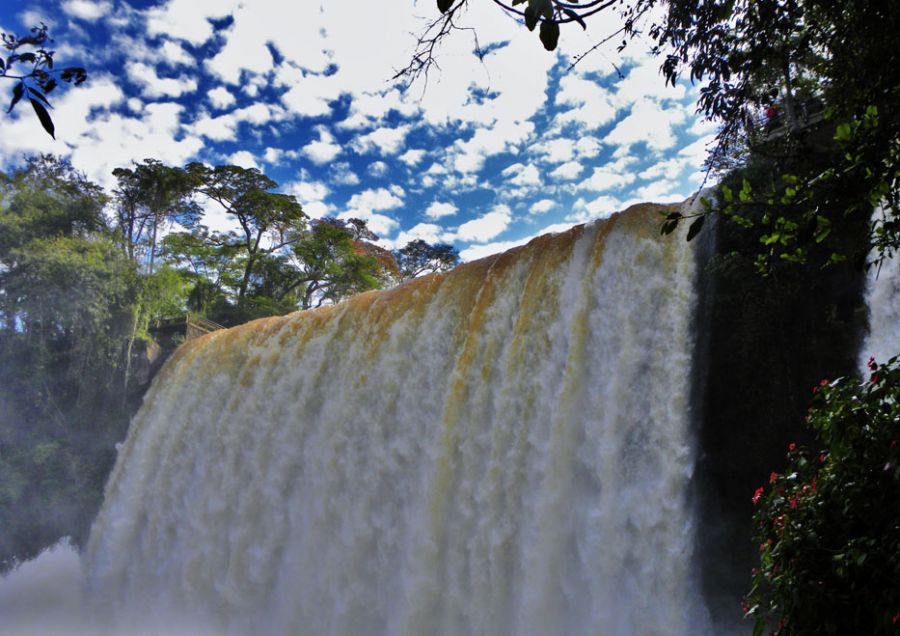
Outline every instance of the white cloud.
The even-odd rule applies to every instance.
[[[319,136],[318,140],[310,143],[303,147],[303,153],[315,164],[320,165],[331,162],[334,159],[342,152],[342,147],[334,142],[334,138],[325,126],[318,126],[316,130]]]
[[[225,114],[213,117],[206,114],[202,115],[191,127],[192,132],[215,141],[231,140],[236,138],[238,126],[242,122],[247,122],[253,124],[261,124],[280,119],[283,114],[262,103],[256,103],[248,107],[237,109]]]
[[[437,219],[442,217],[455,215],[458,211],[457,206],[451,203],[434,201],[436,202],[431,203],[425,211],[426,216],[432,219]]]
[[[559,166],[550,173],[550,176],[556,179],[563,180],[572,180],[578,177],[583,170],[582,164],[576,161],[569,161]]]
[[[334,85],[333,76],[321,75],[302,70],[296,67],[281,65],[276,73],[276,83],[282,86],[288,86],[289,90],[282,95],[281,99],[289,111],[305,117],[320,117],[330,115],[331,111],[330,103],[339,98],[344,91]]]
[[[260,170],[261,169],[254,155],[248,151],[244,150],[240,150],[233,153],[227,157],[226,161],[230,164],[236,165],[245,168],[254,168]]]
[[[94,21],[110,13],[112,8],[111,2],[103,1],[93,2],[89,0],[68,0],[62,3],[62,10],[69,15],[88,21]]]
[[[520,186],[537,186],[541,185],[540,173],[533,164],[525,165],[520,163],[516,163],[509,166],[503,170],[501,174],[506,177],[509,184]]]
[[[399,126],[395,128],[382,127],[366,134],[356,137],[351,143],[352,148],[361,154],[379,151],[385,155],[392,155],[396,154],[403,149],[406,137],[410,129],[410,126]]]
[[[226,88],[222,86],[219,86],[208,92],[207,95],[213,107],[220,110],[228,108],[234,104],[236,100],[233,94]]]
[[[195,0],[169,0],[169,2],[148,9],[146,13],[148,33],[152,36],[161,35],[185,40],[195,45],[202,44],[211,38],[213,33],[212,25],[209,20],[224,17],[230,14],[238,4],[240,0],[217,0],[214,6],[209,3],[202,3]]]
[[[153,67],[139,62],[131,62],[126,65],[126,69],[129,79],[142,86],[142,94],[149,98],[168,97],[179,97],[184,94],[197,90],[197,81],[192,78],[160,78]]]
[[[615,212],[623,208],[620,200],[614,197],[604,195],[587,202],[583,199],[577,200],[573,207],[573,212],[565,217],[566,222],[578,223],[582,223],[599,218],[605,218],[610,216]]]
[[[542,199],[532,204],[529,210],[531,214],[543,214],[549,211],[557,206],[557,203],[555,201],[548,199]]]
[[[668,149],[675,145],[676,139],[673,127],[686,121],[686,113],[684,108],[679,106],[661,107],[657,102],[643,97],[634,104],[629,115],[619,122],[615,127],[604,139],[606,144],[628,147],[641,142],[645,142],[650,150],[659,151]]]
[[[628,172],[622,172],[611,169],[611,165],[595,168],[590,177],[581,181],[578,185],[579,189],[583,189],[600,192],[610,190],[618,189],[635,181],[635,174]]]
[[[382,177],[388,173],[389,167],[385,162],[379,160],[373,162],[369,164],[367,168],[367,172],[370,176],[375,177]]]
[[[667,179],[659,180],[635,190],[634,197],[640,200],[665,203],[672,202],[678,202],[684,200],[687,196],[684,192],[680,192],[677,184],[673,183]]]
[[[356,185],[360,183],[360,178],[351,170],[349,163],[343,162],[339,162],[330,167],[331,181],[336,184],[341,185]]]
[[[398,157],[399,160],[411,167],[418,165],[424,157],[426,153],[424,150],[418,149],[410,149]]]
[[[403,191],[394,189],[390,190],[382,187],[374,189],[368,189],[360,193],[353,194],[348,203],[348,207],[353,209],[382,210],[387,210],[399,207],[403,205]]]
[[[184,50],[180,44],[172,41],[166,41],[163,45],[161,51],[165,62],[170,66],[187,65],[193,64],[196,61]]]
[[[401,231],[396,238],[389,242],[391,247],[399,248],[404,246],[411,241],[418,240],[423,240],[431,244],[446,242],[452,239],[452,235],[447,233],[441,226],[429,223],[420,223],[407,230]]]
[[[560,126],[570,123],[592,130],[609,123],[615,118],[616,110],[611,93],[596,82],[591,80],[584,79],[574,74],[566,74],[560,81],[559,91],[556,98],[556,105],[561,106],[571,106],[574,107],[560,112],[555,119],[555,125]]]
[[[505,231],[511,222],[512,216],[510,208],[503,204],[496,206],[489,212],[477,218],[462,224],[457,228],[456,235],[457,239],[466,242],[486,242]]]

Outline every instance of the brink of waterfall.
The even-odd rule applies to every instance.
[[[185,343],[157,377],[124,442],[84,558],[90,599],[100,623],[132,634],[142,629],[170,631],[184,625],[226,634],[541,635],[665,635],[711,632],[698,581],[692,477],[696,455],[690,402],[697,288],[694,243],[658,236],[661,206],[642,205],[602,221],[536,239],[527,245],[386,291],[363,294],[337,306],[257,321]]]

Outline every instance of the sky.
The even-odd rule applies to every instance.
[[[21,34],[42,21],[50,27],[58,66],[84,65],[90,78],[83,86],[51,95],[57,140],[46,135],[27,103],[3,118],[0,136],[0,170],[9,170],[31,154],[47,152],[69,158],[76,167],[108,189],[114,185],[112,169],[151,157],[176,166],[192,161],[256,167],[279,183],[279,190],[296,196],[310,217],[364,218],[386,248],[401,247],[414,238],[454,244],[465,261],[513,247],[541,234],[605,216],[639,201],[677,202],[694,193],[704,178],[700,168],[715,128],[694,114],[699,87],[683,81],[666,87],[644,37],[617,53],[618,38],[585,57],[572,69],[569,63],[619,26],[613,13],[590,18],[587,30],[565,24],[556,53],[546,52],[535,35],[489,0],[471,0],[460,23],[476,29],[456,32],[437,49],[437,65],[427,79],[406,87],[390,78],[409,62],[418,34],[438,15],[434,0],[349,1],[277,0],[0,0],[0,31]],[[204,221],[211,229],[228,230],[236,223],[209,203]],[[12,82],[0,83],[0,89],[10,94]]]

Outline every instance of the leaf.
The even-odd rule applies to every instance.
[[[24,82],[20,82],[13,88],[13,96],[9,107],[6,113],[10,113],[21,98],[24,93]]]
[[[0,74],[4,74],[5,73],[6,65],[2,58],[0,58]]]
[[[455,0],[437,0],[437,5],[439,10],[442,14],[447,12],[451,7],[454,1]]]
[[[584,20],[579,14],[574,11],[570,9],[565,9],[564,7],[563,11],[566,15],[579,24],[585,30],[588,28]]]
[[[679,219],[671,219],[663,222],[660,228],[660,235],[666,235],[671,234],[677,227]]]
[[[696,218],[691,224],[689,228],[686,240],[689,242],[695,238],[702,228],[706,219],[706,215],[703,215]]]
[[[541,23],[541,42],[548,51],[552,51],[556,50],[556,46],[559,41],[559,25],[555,22],[551,20],[546,20]]]
[[[525,24],[529,31],[533,31],[537,25],[538,19],[537,12],[532,4],[528,4],[530,5],[525,9],[524,14]]]
[[[668,221],[674,220],[676,221],[683,217],[682,216],[681,212],[677,211],[673,211],[666,215],[665,219]]]
[[[37,100],[33,98],[29,98],[32,105],[44,129],[55,139],[55,130],[54,125],[50,116],[43,104],[42,104]]]

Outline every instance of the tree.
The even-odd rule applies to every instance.
[[[900,620],[900,513],[896,504],[900,501],[900,451],[898,429],[900,418],[900,359],[894,358],[882,366],[870,358],[868,380],[860,383],[854,379],[823,380],[814,388],[815,398],[806,421],[816,433],[820,446],[813,453],[792,443],[788,450],[788,464],[782,474],[772,472],[768,482],[753,494],[755,538],[760,554],[760,567],[754,571],[753,586],[743,606],[748,617],[755,619],[757,635],[768,627],[781,636],[809,634],[896,634]]]
[[[296,268],[291,287],[298,290],[299,302],[302,309],[317,307],[328,302],[336,302],[352,294],[380,287],[379,274],[381,270],[378,260],[364,251],[353,237],[359,233],[359,226],[353,223],[351,231],[340,219],[324,218],[313,223],[310,229],[292,248]]]
[[[116,224],[124,250],[128,257],[136,263],[146,257],[148,273],[153,274],[157,250],[157,239],[160,228],[175,222],[189,228],[199,222],[202,212],[192,197],[196,183],[195,177],[181,168],[169,167],[154,159],[146,159],[140,164],[134,163],[132,168],[117,168],[112,171],[118,182],[114,193],[116,200]]]
[[[187,299],[188,309],[206,317],[217,303],[226,299],[229,291],[238,288],[243,270],[239,256],[240,247],[226,236],[215,232],[211,232],[204,226],[198,225],[190,232],[174,232],[167,235],[162,242],[161,256],[174,266],[178,267],[184,277],[193,283]]]
[[[432,245],[421,239],[417,239],[408,243],[402,248],[393,252],[399,269],[401,281],[411,279],[426,273],[432,273],[450,270],[459,263],[459,257],[458,250],[450,245],[441,243]]]
[[[39,27],[32,27],[30,35],[18,36],[5,33],[0,34],[3,46],[11,54],[4,60],[0,58],[0,78],[10,79],[16,82],[12,94],[12,98],[6,113],[11,113],[23,97],[27,97],[42,126],[48,134],[55,138],[55,127],[48,111],[51,107],[47,97],[61,82],[79,86],[87,80],[87,74],[84,68],[76,67],[54,68],[54,51],[45,48],[54,42],[49,36],[47,26],[42,23]],[[19,72],[16,66],[27,67]]]
[[[131,316],[141,288],[135,267],[115,245],[101,215],[106,199],[101,190],[62,161],[42,156],[6,179],[0,202],[0,429],[0,525],[0,572],[35,555],[64,536],[83,541],[101,498],[106,475],[114,459],[114,445],[124,434],[132,404],[122,393],[123,353],[131,332]]]
[[[274,253],[300,240],[307,218],[300,205],[293,196],[270,191],[279,185],[254,168],[244,168],[232,165],[209,167],[197,162],[187,165],[187,172],[196,179],[197,191],[221,205],[225,212],[236,217],[243,231],[243,236],[236,240],[240,245],[246,259],[244,270],[239,283],[237,298],[239,303],[243,302],[254,268],[263,256]]]

